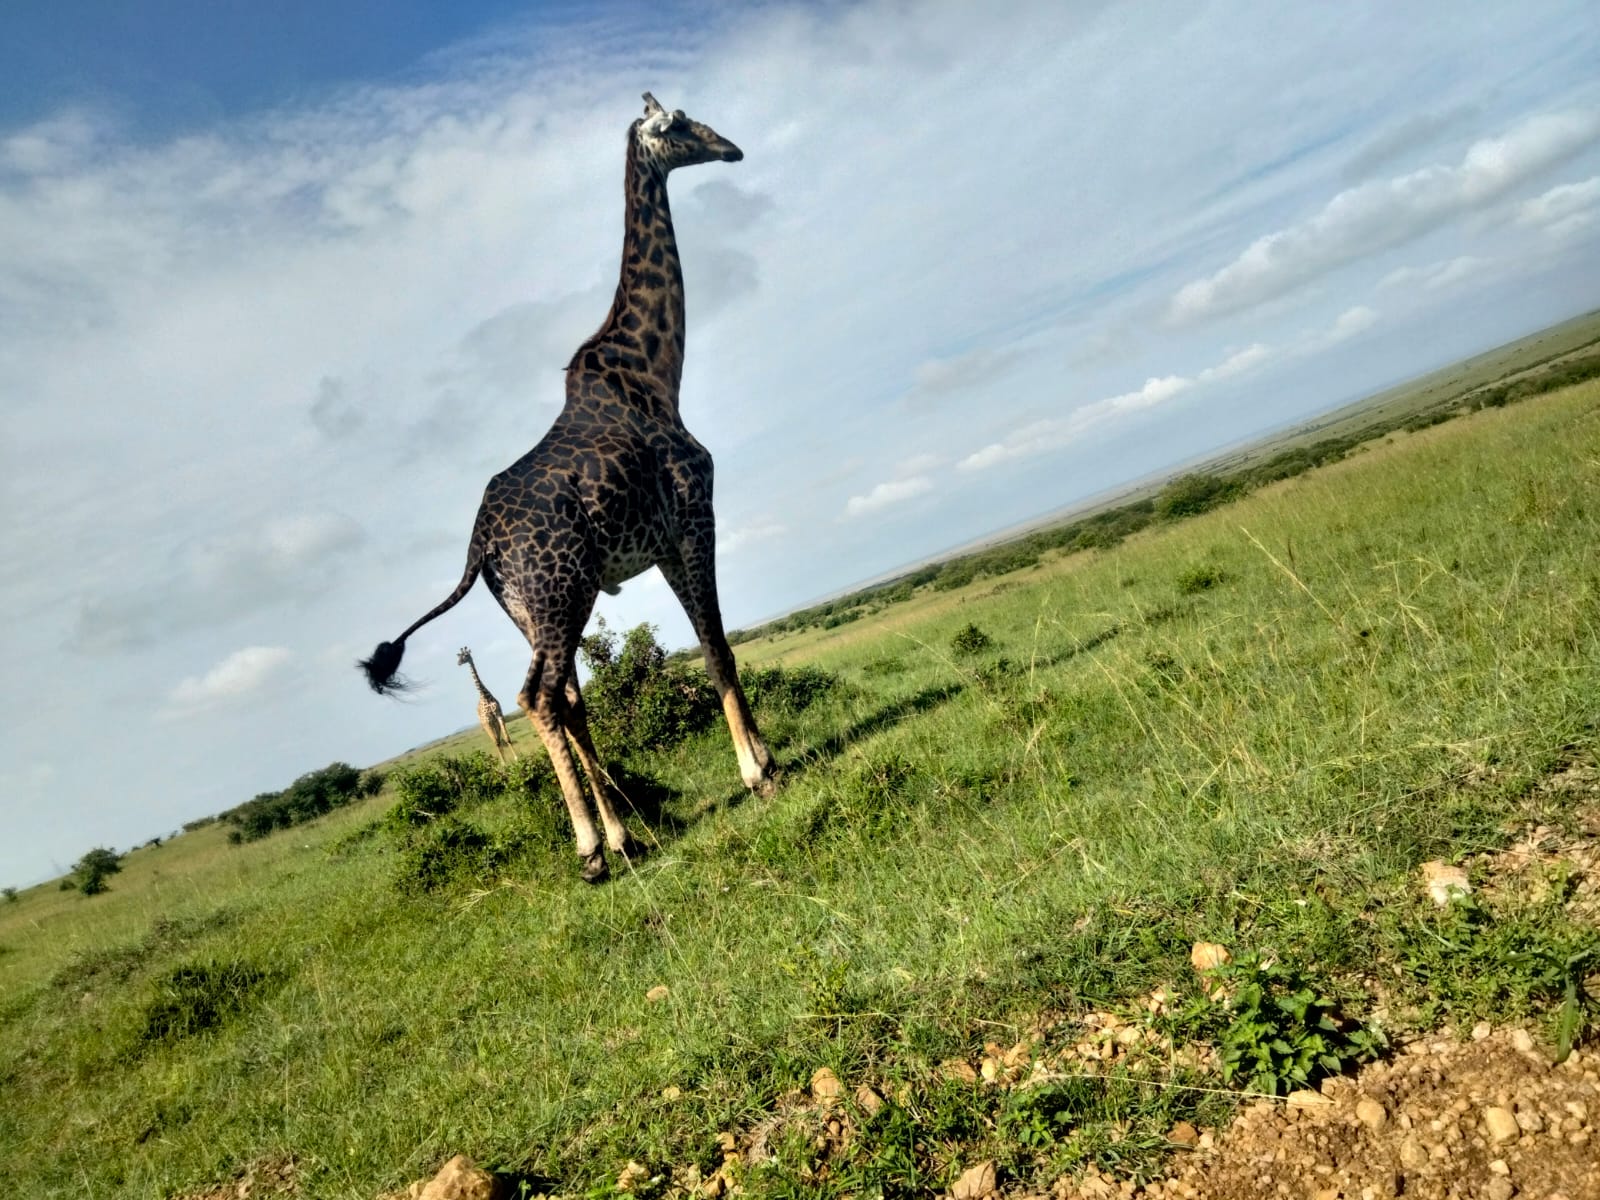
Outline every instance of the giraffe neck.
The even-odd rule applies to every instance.
[[[675,404],[684,360],[685,318],[683,278],[666,188],[666,172],[639,148],[635,125],[628,137],[625,190],[625,229],[620,276],[613,304],[601,328],[578,349],[568,369],[624,369],[654,378],[666,387],[667,398]]]
[[[474,684],[479,694],[481,701],[492,701],[493,697],[482,682],[476,670],[473,660],[469,657],[466,662]]]

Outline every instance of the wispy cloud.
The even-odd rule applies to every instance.
[[[929,493],[934,489],[933,481],[924,475],[882,482],[863,495],[852,496],[847,503],[844,517],[853,519],[869,515]]]
[[[1168,308],[1169,320],[1182,325],[1246,309],[1288,292],[1329,271],[1364,256],[1409,241],[1452,218],[1491,204],[1522,182],[1567,159],[1600,137],[1600,112],[1576,111],[1533,116],[1500,137],[1475,142],[1456,166],[1435,165],[1384,181],[1375,181],[1339,192],[1313,218],[1257,239],[1231,263],[1212,274],[1184,285],[1173,297]]]
[[[170,693],[170,706],[175,710],[195,711],[238,702],[262,691],[282,676],[294,654],[284,647],[250,646],[233,652],[202,675],[182,679]]]
[[[1489,261],[1478,256],[1462,255],[1451,259],[1420,266],[1409,266],[1396,269],[1382,278],[1377,285],[1379,290],[1408,290],[1437,291],[1453,287],[1481,275],[1490,265]]]
[[[1008,462],[1060,450],[1098,426],[1131,417],[1157,407],[1198,386],[1210,385],[1242,375],[1270,359],[1272,351],[1258,342],[1228,356],[1223,362],[1199,371],[1194,377],[1171,375],[1149,378],[1142,387],[1083,405],[1063,417],[1038,420],[1026,424],[1001,441],[991,443],[959,460],[957,470],[965,472],[984,471]]]
[[[1537,227],[1558,238],[1570,237],[1600,222],[1600,175],[1578,182],[1559,185],[1523,203],[1518,210],[1517,219],[1519,224]]]

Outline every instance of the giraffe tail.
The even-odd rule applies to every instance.
[[[483,554],[479,543],[475,537],[470,547],[464,573],[452,593],[426,614],[417,620],[392,642],[381,642],[369,658],[361,660],[357,664],[365,674],[372,689],[379,694],[403,692],[412,686],[409,681],[396,674],[403,656],[406,639],[419,628],[454,607],[471,589],[482,570]]]

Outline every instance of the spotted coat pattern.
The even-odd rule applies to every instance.
[[[458,664],[467,666],[478,695],[477,714],[478,720],[504,765],[508,751],[512,760],[517,760],[519,756],[510,738],[499,702],[489,691],[477,672],[469,648],[463,647],[458,654]]]
[[[744,698],[722,623],[716,590],[712,459],[679,418],[679,390],[686,342],[683,279],[667,193],[667,174],[676,167],[743,158],[736,146],[680,111],[666,113],[647,92],[645,116],[629,128],[626,161],[626,218],[621,270],[613,305],[602,326],[577,349],[566,371],[566,405],[535,448],[490,480],[473,527],[464,574],[452,595],[362,664],[375,690],[390,690],[407,636],[460,601],[481,573],[492,594],[529,642],[534,657],[519,699],[542,738],[562,787],[587,880],[604,877],[606,862],[568,744],[576,747],[609,848],[626,854],[633,846],[614,808],[588,728],[575,672],[575,651],[600,589],[615,592],[624,580],[658,565],[692,621],[730,728],[744,783],[756,791],[770,791],[775,768]]]

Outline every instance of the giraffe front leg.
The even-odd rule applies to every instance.
[[[631,836],[612,804],[609,776],[602,766],[593,743],[582,695],[573,670],[569,669],[566,687],[566,729],[574,745],[589,781],[594,803],[605,831],[607,847],[630,861],[643,857],[643,847]]]
[[[505,748],[509,753],[512,761],[518,761],[520,756],[512,740],[507,727],[502,716],[500,720],[500,736]]]
[[[577,853],[583,861],[582,877],[586,882],[598,883],[606,878],[608,871],[601,839],[588,807],[568,743],[565,725],[565,699],[563,681],[550,678],[549,671],[541,671],[541,663],[537,657],[527,685],[519,699],[543,742],[560,786],[574,831]],[[538,672],[544,677],[535,682],[534,672]]]

